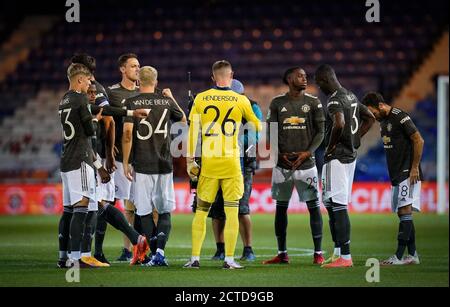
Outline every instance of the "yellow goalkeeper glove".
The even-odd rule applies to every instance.
[[[196,163],[194,158],[186,158],[187,166],[187,172],[192,181],[197,181],[200,173],[200,166]]]

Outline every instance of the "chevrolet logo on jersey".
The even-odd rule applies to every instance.
[[[284,124],[296,125],[303,124],[307,121],[306,120],[305,118],[301,118],[296,116],[292,116],[294,117],[290,117],[284,120],[283,123]]]

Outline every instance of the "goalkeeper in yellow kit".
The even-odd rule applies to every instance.
[[[238,211],[239,201],[242,197],[244,190],[243,177],[240,164],[240,149],[238,138],[243,118],[248,122],[246,129],[261,131],[261,123],[254,113],[249,100],[244,96],[233,92],[230,87],[233,79],[233,71],[230,63],[226,61],[218,61],[212,66],[213,79],[217,85],[213,88],[198,94],[195,100],[189,117],[190,123],[187,154],[187,170],[190,177],[194,180],[198,179],[197,194],[198,201],[197,208],[192,224],[192,259],[183,267],[188,268],[199,268],[199,262],[201,249],[206,233],[206,221],[210,208],[216,197],[217,193],[220,187],[223,193],[226,222],[224,231],[225,247],[225,256],[224,269],[239,269],[244,268],[234,261],[234,254],[239,230]],[[201,171],[194,159],[198,155],[201,150]]]

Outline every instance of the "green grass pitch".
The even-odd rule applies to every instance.
[[[212,232],[209,219],[207,234],[202,253],[201,270],[186,270],[181,267],[189,259],[191,239],[190,226],[192,215],[173,215],[173,226],[171,236],[166,249],[166,254],[170,263],[169,268],[131,267],[126,264],[113,263],[112,267],[92,270],[82,270],[80,274],[80,283],[66,283],[65,271],[56,268],[57,254],[57,227],[59,217],[52,216],[24,217],[0,217],[0,286],[143,286],[186,287],[209,286],[231,287],[250,286],[262,287],[279,286],[389,286],[449,286],[449,215],[444,216],[415,214],[418,252],[420,252],[422,264],[416,266],[388,267],[381,267],[379,283],[367,283],[365,276],[368,269],[365,265],[368,258],[384,259],[394,253],[396,246],[396,236],[399,219],[394,215],[355,215],[351,216],[352,226],[352,251],[355,267],[348,269],[325,269],[312,265],[311,240],[308,215],[289,215],[288,247],[291,258],[291,265],[262,266],[261,261],[276,254],[276,242],[273,226],[274,215],[258,215],[252,216],[254,228],[254,249],[257,255],[257,261],[246,264],[245,270],[231,271],[221,269],[221,263],[209,260],[215,249]],[[105,255],[113,261],[119,254],[123,236],[109,225],[105,242]],[[332,248],[326,214],[324,214],[324,236],[323,247],[329,257]],[[239,238],[236,256],[242,252],[242,244]]]

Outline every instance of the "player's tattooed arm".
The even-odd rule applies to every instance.
[[[368,132],[375,122],[375,117],[365,105],[361,104],[359,104],[359,115],[362,121],[361,126],[359,130],[360,136],[361,138]]]
[[[123,163],[124,173],[127,179],[131,181],[133,180],[132,171],[130,166],[129,165],[129,159],[131,151],[133,138],[133,130],[134,124],[130,122],[125,122],[123,128],[122,145],[123,159]]]
[[[421,135],[417,130],[416,132],[411,135],[410,138],[413,144],[413,158],[412,165],[410,173],[410,180],[411,184],[416,184],[419,180],[420,182],[420,173],[419,169],[420,161],[422,156],[424,144],[424,140]]]

